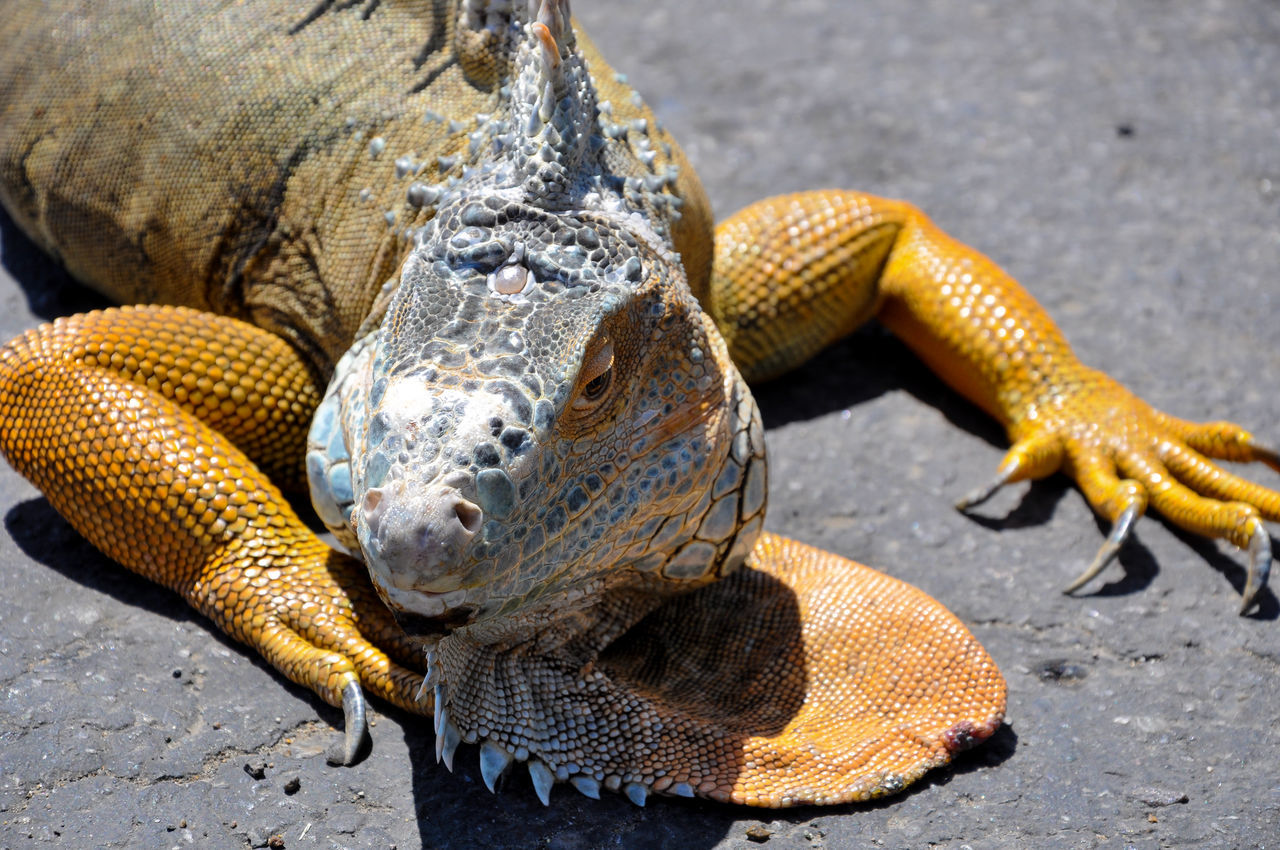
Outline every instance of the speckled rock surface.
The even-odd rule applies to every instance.
[[[377,715],[372,756],[354,769],[328,768],[321,754],[341,717],[220,636],[168,594],[114,568],[80,541],[26,483],[5,468],[0,484],[0,847],[252,847],[280,835],[284,847],[607,847],[1264,848],[1280,845],[1280,605],[1270,591],[1252,618],[1234,616],[1243,571],[1240,554],[1146,519],[1112,571],[1078,599],[1057,592],[1085,564],[1103,535],[1082,498],[1061,479],[1011,489],[967,519],[949,504],[992,473],[1003,452],[1002,433],[928,374],[888,335],[871,328],[790,378],[759,389],[772,451],[771,528],[885,569],[930,591],[970,624],[1010,680],[1009,726],[989,744],[900,797],[875,805],[773,813],[663,800],[639,810],[617,796],[594,803],[561,786],[545,810],[521,778],[494,799],[482,788],[474,752],[463,750],[456,775],[435,766],[428,724],[387,710]],[[767,194],[823,186],[853,187],[916,201],[953,234],[984,249],[1024,282],[1058,319],[1085,361],[1105,368],[1156,405],[1189,418],[1234,418],[1280,441],[1280,8],[1268,0],[1065,4],[1034,0],[967,3],[815,0],[580,1],[574,11],[687,147],[721,215]],[[0,233],[0,335],[91,304],[5,222]],[[1254,479],[1280,487],[1280,475],[1258,470]]]

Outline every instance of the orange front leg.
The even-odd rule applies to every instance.
[[[245,323],[181,308],[151,307],[117,309],[70,317],[31,331],[0,349],[0,450],[11,464],[45,493],[52,505],[96,547],[131,570],[175,590],[230,635],[254,647],[277,669],[347,713],[347,737],[335,760],[352,762],[366,734],[361,684],[402,707],[423,712],[415,698],[422,677],[392,660],[373,640],[404,661],[412,657],[408,644],[370,588],[362,564],[325,546],[297,517],[276,487],[245,453],[249,451],[286,477],[299,478],[306,427],[320,395],[305,364],[284,341]]]
[[[1218,469],[1213,460],[1260,461],[1280,470],[1280,456],[1231,423],[1192,424],[1156,411],[1104,374],[1082,365],[1048,315],[1018,283],[982,254],[946,236],[912,205],[848,191],[818,191],[764,200],[742,211],[718,227],[712,309],[747,377],[770,377],[793,367],[874,314],[954,388],[1005,424],[1013,444],[993,482],[960,500],[961,510],[983,501],[1006,483],[1063,472],[1075,478],[1093,509],[1113,522],[1112,532],[1087,570],[1067,589],[1074,590],[1095,576],[1116,554],[1135,521],[1150,504],[1186,531],[1226,539],[1250,552],[1250,563],[1240,611],[1247,611],[1267,579],[1271,562],[1270,539],[1262,520],[1280,520],[1280,494]]]

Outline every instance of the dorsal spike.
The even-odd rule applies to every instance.
[[[571,15],[568,0],[531,0],[529,4],[529,20],[539,23],[546,27],[555,42],[564,43],[566,34],[572,37],[572,31],[569,25]]]
[[[649,788],[640,782],[629,782],[622,788],[623,792],[632,803],[639,807],[644,807],[649,794]]]
[[[441,754],[440,759],[448,770],[452,771],[454,759],[457,749],[462,741],[462,736],[460,731],[454,723],[447,722],[443,731],[438,737]]]
[[[565,0],[530,0],[530,17],[516,52],[511,90],[512,123],[523,132],[514,152],[516,185],[527,186],[530,203],[547,208],[563,204],[591,177],[591,138],[597,131],[597,108],[595,91],[573,35],[568,4]]]
[[[445,747],[448,736],[446,733],[451,723],[449,716],[448,710],[437,703],[435,714],[435,752],[437,763],[439,763],[443,760]]]
[[[548,26],[539,21],[531,25],[532,32],[538,39],[541,45],[541,56],[545,74],[550,75],[559,69],[561,63],[560,50],[557,40]]]
[[[592,777],[585,775],[575,775],[568,781],[581,793],[591,799],[600,800],[600,782]]]
[[[511,766],[514,760],[513,756],[506,748],[491,740],[485,740],[480,749],[480,765],[482,778],[489,790],[496,793],[497,786]]]
[[[433,727],[434,731],[438,736],[442,728],[445,712],[446,694],[445,687],[441,684],[436,684],[433,689]]]
[[[528,769],[536,795],[544,806],[549,806],[551,789],[555,781],[555,776],[546,764],[538,760],[531,760],[528,764]]]

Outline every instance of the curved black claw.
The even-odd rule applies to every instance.
[[[1019,464],[1015,462],[1002,465],[993,479],[989,482],[972,490],[955,503],[956,509],[962,512],[985,502],[1011,481],[1018,469]]]
[[[1272,555],[1270,536],[1263,524],[1259,521],[1248,546],[1249,556],[1249,563],[1245,588],[1242,593],[1242,597],[1239,613],[1244,616],[1254,604],[1257,595],[1267,584],[1271,567]]]
[[[349,766],[353,765],[363,758],[371,742],[367,721],[367,705],[358,681],[352,681],[344,687],[342,697],[344,716],[344,734],[342,740],[333,744],[326,753],[326,761],[331,765]]]
[[[1064,589],[1064,593],[1071,593],[1082,587],[1094,578],[1114,560],[1123,544],[1127,539],[1135,522],[1142,514],[1142,505],[1135,502],[1126,507],[1114,523],[1112,529],[1090,565],[1073,581]]]

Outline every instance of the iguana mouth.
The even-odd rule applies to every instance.
[[[393,616],[398,626],[412,639],[432,641],[468,624],[474,619],[475,609],[463,606],[448,610],[439,616],[429,617],[398,609],[393,609]]]

